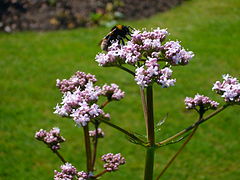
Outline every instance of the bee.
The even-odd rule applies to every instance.
[[[129,40],[127,41],[131,40],[127,37],[128,35],[131,36],[131,30],[133,30],[134,29],[129,26],[119,25],[115,25],[117,26],[112,27],[111,31],[102,39],[100,43],[99,43],[102,50],[107,51],[108,51],[108,47],[112,45],[112,42],[118,40],[120,44],[123,44],[124,46],[124,39]]]

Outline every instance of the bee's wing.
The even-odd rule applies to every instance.
[[[100,44],[105,40],[109,40],[110,36],[111,36],[115,29],[111,31],[98,43],[98,45],[102,45]]]
[[[98,43],[99,47],[102,43],[104,39],[104,38]]]

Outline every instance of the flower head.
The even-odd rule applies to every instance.
[[[44,143],[48,145],[48,147],[52,149],[53,150],[59,150],[60,148],[60,143],[64,142],[66,140],[61,136],[60,135],[60,129],[55,127],[56,128],[52,128],[48,133],[46,130],[41,129],[37,132],[35,133],[35,137],[36,139],[44,142]]]
[[[62,93],[69,91],[74,91],[78,88],[82,88],[83,87],[89,82],[95,83],[97,80],[94,75],[90,74],[87,74],[83,72],[77,71],[71,78],[67,80],[68,79],[59,80],[58,78],[57,81],[56,86],[59,88]]]
[[[98,127],[97,132],[95,131],[97,130],[89,131],[89,136],[92,137],[96,137],[97,136],[99,138],[103,138],[104,137],[104,133],[100,127],[99,129]]]
[[[126,163],[124,156],[123,158],[120,153],[114,155],[113,153],[109,153],[102,156],[102,161],[104,161],[105,162],[104,167],[108,172],[115,171],[119,169],[117,168],[121,165],[122,165]]]
[[[158,63],[157,62],[157,58],[149,58],[146,62],[145,66],[142,66],[136,69],[136,73],[135,80],[139,86],[140,85],[142,87],[146,87],[153,83],[153,82],[157,82],[159,84],[163,87],[166,87],[173,86],[176,81],[175,79],[170,79],[172,74],[172,70],[170,68],[166,67],[162,69],[160,69],[160,67]]]
[[[176,81],[175,79],[171,79],[172,71],[170,68],[171,65],[177,66],[178,65],[187,65],[194,55],[192,51],[187,51],[182,47],[178,41],[169,41],[165,43],[163,42],[169,34],[167,30],[158,28],[150,31],[143,30],[143,31],[136,30],[132,32],[131,36],[131,40],[125,43],[125,45],[121,45],[117,42],[113,43],[106,53],[101,53],[96,56],[96,60],[100,66],[122,66],[124,63],[135,67],[135,80],[137,84],[143,88],[148,86],[155,82],[164,87],[173,86]],[[160,66],[161,62],[165,64],[164,66]]]
[[[76,180],[87,180],[88,178],[88,174],[86,172],[82,171],[78,172],[77,175],[78,179]]]
[[[87,124],[90,120],[100,116],[104,116],[105,113],[104,113],[102,109],[101,110],[97,104],[94,104],[90,106],[86,103],[82,103],[79,108],[75,109],[70,116],[71,118],[72,116],[74,121],[75,121],[77,125],[82,126],[86,126]]]
[[[219,103],[217,103],[217,102],[210,99],[209,97],[197,94],[194,98],[188,97],[185,98],[185,104],[187,109],[196,109],[198,107],[202,108],[202,110],[207,111],[205,110],[212,109],[216,109],[218,107]]]
[[[107,85],[105,84],[102,88],[102,95],[107,96],[108,100],[119,100],[123,98],[125,94],[120,88],[119,90],[119,86],[113,83],[111,85]]]
[[[212,89],[213,90],[217,92],[215,93],[222,95],[222,96],[226,102],[231,103],[235,103],[240,104],[240,84],[238,79],[233,77],[228,74],[224,75],[223,76],[223,82],[218,81],[216,82],[215,83]]]
[[[163,48],[165,51],[165,57],[170,61],[168,62],[172,65],[184,65],[188,64],[189,60],[191,60],[194,56],[193,52],[191,51],[186,51],[180,44],[180,42],[176,41],[169,41],[168,43],[167,41],[163,47]]]
[[[88,179],[88,175],[87,173],[83,171],[77,172],[77,170],[73,165],[69,163],[65,163],[64,165],[61,165],[61,172],[59,172],[55,170],[54,172],[55,176],[54,174],[54,180],[73,180],[77,178],[79,180],[86,180]]]

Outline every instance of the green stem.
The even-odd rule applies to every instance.
[[[129,73],[134,76],[135,76],[135,73],[127,68],[123,66],[119,65],[120,66],[116,66],[123,70]]]
[[[102,109],[111,101],[108,100],[104,102],[100,107]]]
[[[198,127],[197,125],[193,130],[191,134],[190,134],[186,140],[182,145],[178,151],[176,153],[170,160],[166,165],[159,175],[156,179],[157,180],[159,180],[165,172],[177,157],[182,151],[186,145],[191,139],[192,137],[195,133]]]
[[[147,95],[147,133],[148,141],[149,141],[151,146],[154,146],[155,142],[154,131],[154,124],[153,107],[153,91],[152,86],[148,86],[150,87],[147,87],[147,93],[146,91]]]
[[[53,152],[54,153],[55,153],[64,164],[67,162],[60,153],[56,150],[52,150]]]
[[[90,144],[89,129],[88,125],[84,126],[83,125],[84,135],[85,144],[86,156],[87,160],[86,164],[87,168],[87,172],[91,172],[93,171],[92,162],[91,146]]]
[[[146,129],[148,142],[150,143],[150,148],[148,148],[146,152],[145,169],[144,176],[144,180],[151,180],[153,179],[154,161],[154,156],[155,150],[154,145],[155,147],[154,127],[154,123],[153,108],[153,91],[152,86],[148,86],[150,87],[147,87],[146,95],[147,107],[147,118],[145,119],[146,123]],[[142,102],[144,103],[143,100]]]
[[[140,86],[140,92],[142,104],[144,116],[145,122],[145,126],[148,127],[147,120],[148,117],[147,112],[147,108],[146,99],[145,95],[144,88],[141,88]]]
[[[186,140],[182,145],[180,148],[174,155],[170,160],[165,166],[164,168],[156,179],[157,180],[159,180],[169,167],[177,157],[180,154],[187,144],[191,139],[195,133],[197,129],[200,126],[198,125],[197,125],[190,134]],[[203,115],[205,111],[203,110],[204,111],[200,111],[200,113],[199,120],[197,122],[201,121],[203,117]]]
[[[91,178],[94,178],[95,179],[101,176],[107,172],[109,172],[107,170],[103,170],[103,171],[96,175]]]
[[[199,121],[198,121],[190,126],[181,131],[170,137],[158,143],[155,144],[158,146],[160,146],[171,141],[176,138],[182,135],[191,130],[197,126],[205,122],[206,121],[219,113],[229,106],[230,105],[225,105],[221,107],[209,115],[205,118],[203,118]]]
[[[111,122],[108,121],[103,119],[99,119],[100,121],[112,127],[125,134],[129,137],[135,140],[141,144],[141,145],[145,146],[146,142],[145,142],[137,137],[133,134],[120,127],[116,125],[111,123]]]
[[[152,180],[153,178],[154,161],[154,157],[155,149],[153,148],[148,148],[146,151],[145,165],[144,180]]]
[[[95,124],[96,137],[95,135],[94,140],[93,155],[92,166],[94,170],[94,168],[96,159],[97,151],[98,137],[98,128],[99,124],[97,121]]]

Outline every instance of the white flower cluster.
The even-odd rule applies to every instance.
[[[172,70],[170,69],[170,65],[186,65],[192,59],[194,55],[192,51],[187,51],[182,47],[178,41],[169,41],[164,43],[165,37],[169,34],[166,29],[157,28],[151,31],[143,31],[135,30],[131,36],[133,38],[124,45],[120,45],[119,42],[113,42],[106,53],[100,53],[96,56],[96,60],[100,66],[119,66],[125,64],[131,65],[135,67],[135,82],[142,87],[146,87],[155,82],[159,84],[163,87],[173,86],[176,80],[171,78]],[[159,62],[167,63],[167,67],[160,67]]]
[[[135,80],[139,86],[140,85],[142,87],[146,87],[151,84],[151,83],[156,82],[162,86],[162,87],[166,87],[173,86],[176,81],[175,79],[170,79],[172,74],[172,70],[170,68],[166,67],[162,69],[160,69],[159,65],[157,62],[157,58],[150,58],[146,61],[145,66],[142,66],[136,69],[136,73]]]
[[[188,97],[185,98],[185,104],[187,109],[196,109],[198,107],[202,108],[202,110],[207,111],[205,110],[212,109],[216,109],[218,107],[219,103],[217,103],[217,102],[210,99],[209,97],[197,94],[194,98]]]
[[[218,81],[216,82],[215,83],[212,89],[222,96],[226,102],[233,103],[240,103],[240,84],[238,79],[229,75],[230,74],[227,74],[222,76],[223,78],[223,82]]]
[[[61,172],[56,171],[55,169],[54,174],[55,174],[54,176],[54,180],[76,180],[74,179],[81,180],[86,180],[88,179],[88,175],[87,173],[83,171],[77,172],[77,170],[73,165],[69,163],[65,163],[64,165],[61,165]]]
[[[40,141],[43,141],[46,145],[47,143],[48,147],[55,151],[60,149],[61,148],[60,144],[64,142],[65,142],[65,138],[60,135],[60,129],[55,127],[53,128],[48,132],[45,130],[41,129],[35,133],[35,138]]]
[[[115,171],[119,169],[117,168],[121,165],[125,164],[126,162],[124,157],[119,153],[114,155],[113,153],[109,153],[102,156],[102,161],[104,161],[105,162],[104,167],[108,172]]]
[[[69,80],[59,81],[58,86],[63,93],[62,102],[55,107],[55,113],[61,116],[66,117],[72,117],[76,124],[80,126],[86,126],[89,121],[98,117],[109,118],[109,115],[104,113],[104,112],[101,108],[97,103],[100,96],[106,96],[109,101],[114,100],[119,100],[124,97],[124,93],[116,84],[106,85],[106,84],[102,87],[96,86],[93,84],[96,80],[94,75],[88,74],[81,72],[77,72],[74,78],[74,82],[79,82],[73,86],[69,86],[73,81],[73,76]]]

